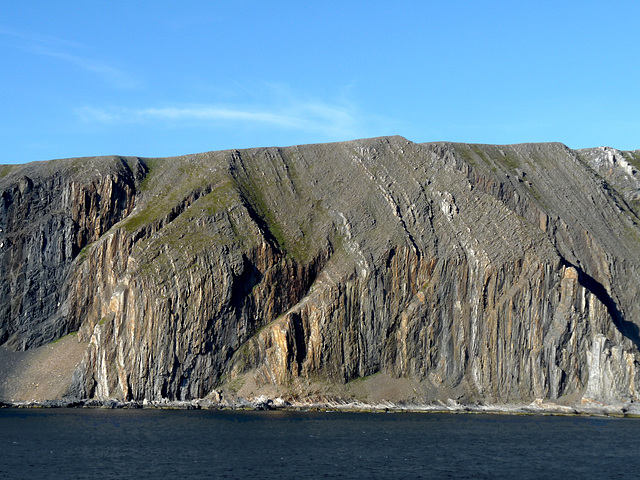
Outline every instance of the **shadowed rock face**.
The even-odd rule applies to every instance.
[[[349,395],[350,386],[379,372],[390,378],[409,379],[414,387],[388,394],[388,400],[425,403],[452,398],[465,402],[529,402],[535,399],[621,403],[638,402],[640,221],[636,213],[640,192],[640,153],[598,149],[573,151],[558,143],[499,146],[440,143],[414,144],[399,136],[333,144],[217,152],[165,159],[98,158],[66,160],[0,168],[0,342],[15,350],[37,347],[75,330],[88,348],[72,379],[71,395],[129,400],[183,399],[268,393],[299,399],[313,395]]]

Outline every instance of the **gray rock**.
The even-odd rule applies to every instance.
[[[97,158],[15,166],[0,181],[0,265],[0,341],[15,349],[31,348],[75,330],[88,349],[74,376],[71,394],[80,398],[187,402],[215,395],[216,403],[241,404],[243,398],[326,399],[337,404],[361,391],[381,404],[449,405],[450,398],[463,410],[483,403],[563,410],[565,405],[635,405],[639,400],[639,283],[640,241],[638,153],[600,149],[573,151],[558,143],[499,146],[442,143],[414,144],[399,136],[332,144],[216,152],[166,159]],[[378,388],[378,372],[389,380]]]

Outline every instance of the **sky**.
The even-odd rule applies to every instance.
[[[0,114],[0,165],[58,158],[110,155],[161,157],[216,150],[331,142],[397,134],[415,142],[445,141],[500,144],[557,141],[574,148],[609,146],[624,150],[640,149],[640,2],[634,1],[413,1],[272,1],[268,0],[60,2],[35,0],[27,2],[4,2],[0,14]]]

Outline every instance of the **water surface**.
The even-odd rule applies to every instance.
[[[287,412],[240,412],[84,409],[50,409],[46,410],[0,409],[0,478],[102,478],[410,478],[637,478],[640,474],[640,419],[418,413],[414,414]]]

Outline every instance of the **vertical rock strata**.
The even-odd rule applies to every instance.
[[[17,167],[0,178],[0,344],[7,344],[15,349],[37,347],[78,329],[82,320],[68,315],[66,301],[69,276],[73,269],[73,263],[83,249],[106,233],[113,225],[127,216],[133,208],[136,184],[144,173],[144,167],[138,160],[115,157],[106,157],[99,159],[75,159],[36,163]]]
[[[425,403],[453,398],[463,402],[530,402],[536,399],[624,404],[638,401],[640,221],[636,213],[640,187],[637,177],[638,153],[598,149],[573,151],[558,143],[499,146],[440,143],[414,144],[399,136],[333,144],[217,152],[166,159],[94,158],[2,167],[0,181],[0,342],[13,349],[29,349],[75,331],[88,348],[73,377],[71,395],[125,400],[192,399],[221,394],[273,392],[298,399],[317,391],[340,396],[352,382],[378,374],[413,382],[413,393],[390,392],[387,400]]]

